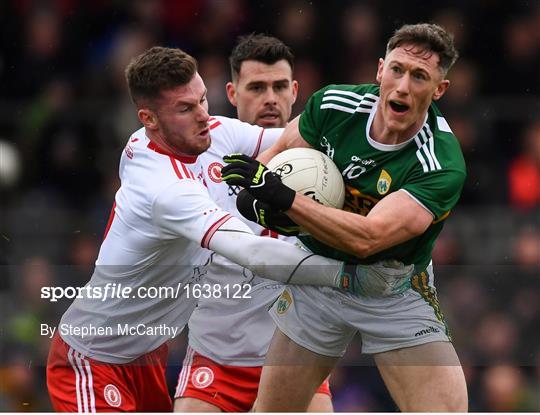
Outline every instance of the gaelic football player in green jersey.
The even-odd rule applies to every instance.
[[[433,245],[450,211],[458,201],[466,174],[465,165],[458,141],[434,103],[443,96],[449,85],[446,74],[457,58],[452,36],[439,26],[430,23],[402,26],[388,42],[385,58],[379,60],[375,85],[330,85],[315,93],[300,116],[291,122],[278,142],[259,158],[264,163],[285,149],[295,147],[313,147],[329,155],[341,171],[347,186],[346,205],[344,211],[325,207],[283,185],[277,177],[266,172],[260,162],[236,154],[226,158],[231,164],[223,169],[222,176],[228,183],[242,185],[255,198],[260,209],[280,210],[310,233],[299,237],[306,247],[315,253],[346,260],[350,263],[371,263],[391,258],[415,266],[415,274],[410,280],[411,288],[403,292],[393,289],[392,281],[382,281],[380,292],[357,297],[329,288],[289,286],[270,311],[278,327],[268,354],[259,389],[257,411],[304,411],[313,392],[344,352],[357,331],[361,336],[363,352],[372,354],[389,391],[402,411],[467,411],[467,393],[464,375],[437,300],[431,257]]]

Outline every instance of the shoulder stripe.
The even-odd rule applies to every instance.
[[[426,162],[421,153],[421,149],[419,145],[419,149],[416,151],[416,155],[422,166],[423,170],[424,173],[429,171],[427,170],[429,170],[427,166]],[[418,146],[418,143],[417,144]]]
[[[367,93],[363,96],[366,98],[373,100],[374,103],[378,101],[379,97],[376,95],[369,93]]]
[[[216,121],[210,125],[209,124],[209,129],[211,130],[219,126],[220,124],[221,126],[221,122],[218,120]]]
[[[262,138],[265,131],[265,129],[261,127],[261,131],[258,138],[257,144],[253,153],[253,155],[251,155],[251,158],[255,158],[258,156],[262,142]]]
[[[201,246],[204,248],[208,248],[211,239],[217,230],[226,222],[231,218],[232,218],[232,215],[228,214],[225,215],[211,225],[206,232],[201,241]]]
[[[326,91],[325,91],[324,95],[333,94],[343,95],[355,98],[358,100],[362,100],[364,96],[350,91],[347,91],[335,89],[330,89]]]
[[[333,109],[345,112],[351,113],[351,114],[356,112],[369,113],[371,112],[372,108],[368,108],[359,106],[355,108],[346,107],[341,105],[335,104],[322,104],[320,108],[323,109]]]
[[[367,100],[357,101],[342,97],[329,95],[330,96],[327,96],[323,97],[322,102],[328,101],[332,101],[340,103],[342,103],[353,106],[355,109],[358,107],[362,106],[368,108],[372,108],[375,103]]]
[[[442,169],[442,168],[435,154],[434,145],[434,137],[428,124],[425,124],[420,131],[414,138],[417,145],[418,149],[416,153],[417,157],[421,164],[424,172],[438,170]]]
[[[434,144],[435,140],[434,139],[434,135],[430,128],[429,124],[426,123],[427,132],[429,136],[429,148],[437,169],[442,169],[442,168],[436,156],[434,149]]]
[[[378,98],[376,95],[369,93],[362,95],[349,91],[335,89],[332,89],[325,91],[324,96],[333,94],[340,95],[344,95],[350,97],[359,101],[362,101],[366,99],[372,100],[374,103]]]
[[[345,112],[351,113],[355,113],[356,111],[355,109],[335,104],[322,104],[320,108],[323,109],[334,109]]]
[[[173,167],[173,169],[180,180],[187,179],[191,178],[191,179],[195,180],[195,176],[193,172],[186,167],[183,163],[175,159],[174,157],[170,156],[169,158]],[[180,163],[181,171],[178,165]]]
[[[181,173],[176,163],[176,161],[173,157],[169,156],[169,158],[173,167],[173,169],[180,180],[183,180],[184,178]]]
[[[424,127],[423,127],[419,134],[421,138],[422,143],[422,147],[421,147],[428,161],[430,169],[429,170],[431,171],[436,169],[435,163],[434,162],[430,151],[429,150],[429,137],[426,135]]]
[[[361,102],[353,100],[339,96],[335,96],[327,95],[329,96],[324,96],[322,100],[323,102],[331,100],[341,102],[355,106],[355,107],[359,105]]]
[[[352,114],[356,112],[371,113],[373,107],[378,101],[378,97],[373,94],[367,93],[363,95],[349,91],[335,89],[331,89],[324,92],[321,104],[320,109],[332,109],[345,112]]]
[[[187,178],[195,179],[194,178],[194,174],[183,164],[185,163],[180,163],[181,166],[186,177]]]

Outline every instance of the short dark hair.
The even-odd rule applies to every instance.
[[[253,33],[248,35],[239,37],[237,44],[233,49],[229,58],[232,78],[236,79],[240,72],[242,63],[247,60],[253,60],[269,64],[273,64],[281,60],[286,60],[293,71],[294,67],[294,56],[290,48],[280,40],[274,37],[262,34],[257,34]]]
[[[179,49],[160,47],[154,46],[133,59],[126,68],[125,74],[130,94],[132,99],[137,106],[146,105],[148,100],[152,100],[159,97],[161,91],[188,84],[197,71],[197,63],[196,59]]]
[[[448,32],[439,25],[426,23],[420,23],[412,25],[405,25],[398,29],[390,39],[387,44],[386,53],[388,54],[394,49],[404,44],[410,44],[418,46],[423,49],[437,53],[439,57],[439,61],[438,65],[444,76],[459,57],[459,55],[454,45],[453,35]]]

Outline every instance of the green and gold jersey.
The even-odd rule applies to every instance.
[[[376,112],[379,99],[379,86],[369,85],[330,85],[313,94],[300,118],[299,130],[303,138],[315,148],[327,154],[335,163],[342,174],[346,185],[346,199],[344,209],[365,216],[383,198],[401,188],[433,214],[434,221],[422,235],[363,259],[351,255],[328,246],[308,235],[300,236],[301,241],[315,253],[353,263],[371,263],[379,260],[393,258],[408,264],[415,264],[417,273],[423,271],[430,261],[434,243],[443,226],[444,221],[459,198],[466,174],[465,164],[459,143],[435,105],[431,105],[423,125],[418,133],[405,142],[395,145],[384,145],[373,140],[369,133]]]

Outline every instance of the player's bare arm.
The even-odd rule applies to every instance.
[[[300,116],[297,116],[286,126],[284,131],[280,138],[269,148],[259,155],[256,159],[265,164],[269,162],[274,156],[290,148],[304,147],[313,148],[302,137],[299,132],[299,128],[298,128]]]
[[[337,249],[342,250],[359,257],[366,257],[422,234],[433,221],[433,215],[404,191],[396,191],[383,199],[365,216],[324,206],[301,194],[297,193],[292,206],[286,213],[292,220],[300,225],[317,239]]]

